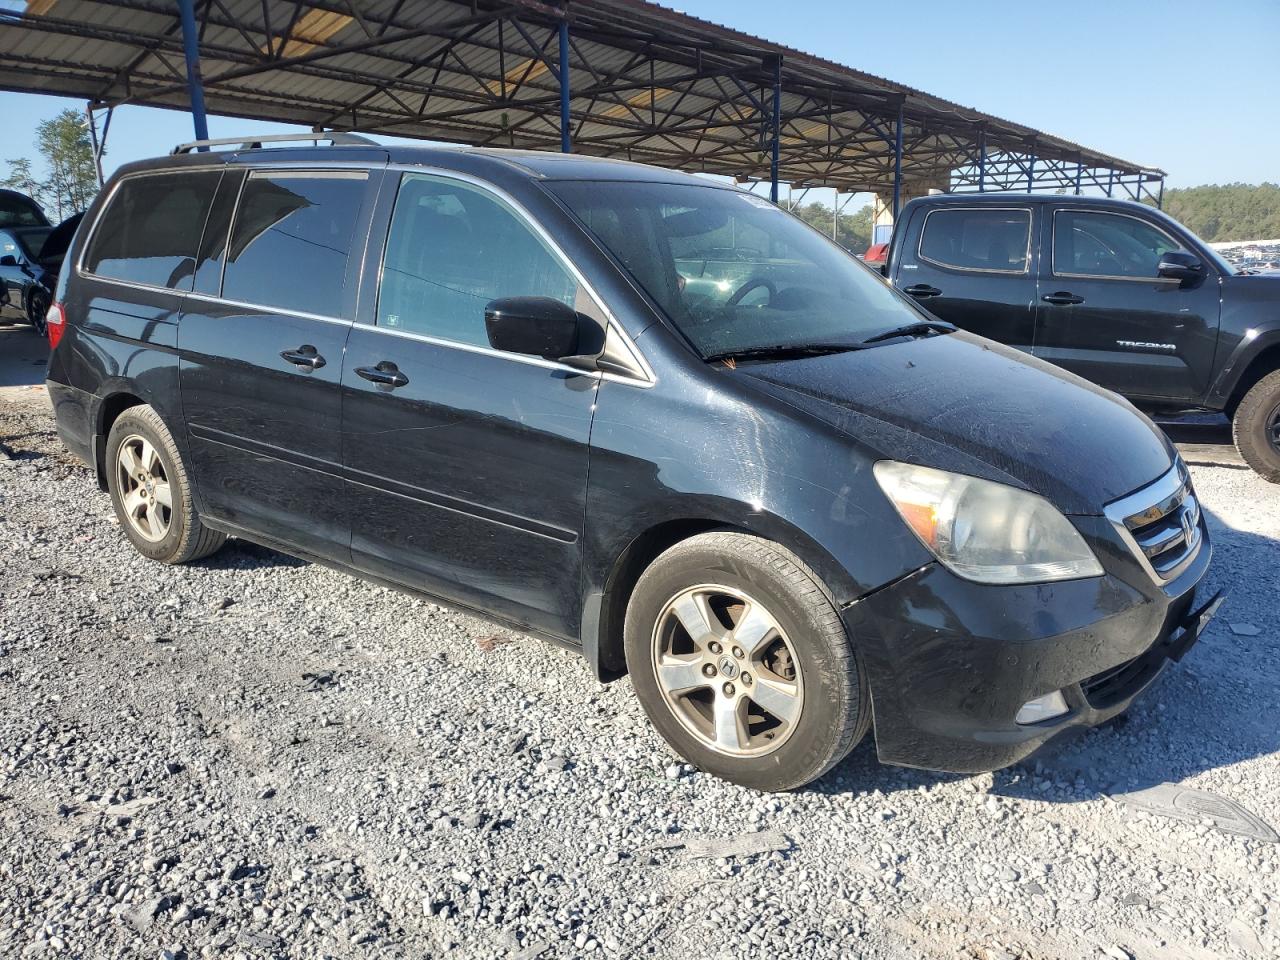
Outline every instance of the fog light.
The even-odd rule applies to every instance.
[[[1026,702],[1020,709],[1015,718],[1016,724],[1032,724],[1053,718],[1069,712],[1069,708],[1060,691],[1055,691],[1051,693]]]

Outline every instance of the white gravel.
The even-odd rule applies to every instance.
[[[1112,795],[1169,782],[1205,789],[1280,827],[1280,489],[1239,468],[1192,468],[1217,541],[1212,580],[1231,594],[1202,643],[1122,722],[1077,738],[1024,765],[988,776],[958,777],[879,766],[869,741],[816,787],[792,795],[762,796],[694,772],[677,762],[646,724],[626,681],[601,687],[573,654],[269,551],[238,543],[196,567],[168,568],[144,560],[129,548],[89,473],[60,452],[42,391],[4,391],[0,408],[0,898],[0,957],[590,957],[1153,958],[1196,960],[1280,956],[1280,845],[1223,833],[1208,822],[1142,814]]]

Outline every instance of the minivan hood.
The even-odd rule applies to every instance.
[[[950,334],[832,355],[767,363],[742,364],[736,371],[758,387],[837,428],[879,456],[978,476],[1038,492],[1064,513],[1098,515],[1105,504],[1150,483],[1170,468],[1175,452],[1163,432],[1125,400],[1070,373],[995,342],[961,331]]]

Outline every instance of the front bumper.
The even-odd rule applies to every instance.
[[[1212,552],[1207,536],[1195,558],[1174,582],[1159,586],[1134,564],[1133,557],[1100,522],[1092,543],[1109,572],[1103,577],[1039,585],[991,586],[965,581],[934,562],[844,608],[845,624],[863,656],[872,696],[877,748],[881,762],[965,773],[982,772],[1017,763],[1065,728],[1097,725],[1123,711],[1156,678],[1170,659],[1179,660],[1196,640],[1221,597],[1196,599],[1196,588],[1206,573]],[[1020,725],[1014,719],[1023,703],[1059,690],[1070,708],[1066,714],[1034,724]]]

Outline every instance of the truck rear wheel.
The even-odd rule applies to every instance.
[[[1274,483],[1280,483],[1280,371],[1273,371],[1255,384],[1245,395],[1236,410],[1233,420],[1233,436],[1237,450],[1249,466],[1265,479]]]

